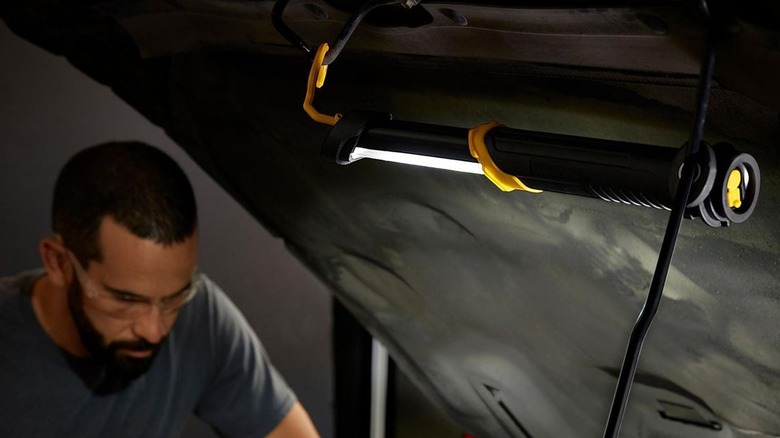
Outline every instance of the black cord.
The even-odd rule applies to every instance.
[[[272,21],[273,25],[278,32],[293,45],[303,50],[310,58],[313,57],[312,48],[306,43],[283,21],[283,14],[285,9],[289,2],[289,0],[278,0],[274,5],[272,12]]]
[[[334,62],[364,17],[372,10],[381,6],[387,6],[402,3],[403,0],[369,0],[361,5],[357,12],[349,20],[342,29],[339,35],[326,54],[323,61],[323,65],[328,65]]]
[[[664,237],[655,271],[648,296],[632,331],[626,351],[604,434],[604,438],[618,438],[642,347],[645,339],[659,306],[682,220],[688,201],[697,166],[693,157],[698,152],[703,133],[712,82],[715,57],[714,37],[710,36],[705,57],[702,63],[698,88],[698,107],[690,141],[688,145],[687,156]],[[703,10],[707,10],[706,1],[702,0]]]

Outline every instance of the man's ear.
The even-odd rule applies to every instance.
[[[49,279],[55,286],[64,287],[69,285],[72,280],[73,270],[65,249],[59,236],[43,238],[39,244],[39,250],[43,264]]]

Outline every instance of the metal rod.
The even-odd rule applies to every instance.
[[[323,65],[328,65],[334,62],[364,17],[372,10],[381,6],[387,6],[402,3],[403,0],[369,0],[361,5],[357,12],[353,15],[345,25],[325,56]]]
[[[389,355],[386,349],[378,339],[372,339],[371,388],[371,408],[370,431],[370,438],[385,438],[387,403],[387,390],[389,359]]]
[[[691,157],[698,152],[703,133],[710,93],[715,57],[714,39],[710,36],[707,46],[707,51],[701,67],[698,90],[698,107],[690,141],[686,160],[664,237],[654,275],[646,301],[640,313],[630,337],[622,366],[604,434],[604,438],[618,438],[631,388],[636,372],[642,346],[659,306],[668,272],[672,259],[680,227],[688,200],[695,174],[695,165]]]
[[[312,57],[313,55],[311,47],[284,22],[283,15],[285,9],[289,2],[289,0],[278,0],[274,5],[272,12],[272,22],[275,29],[286,39],[295,46],[303,50],[308,55]]]

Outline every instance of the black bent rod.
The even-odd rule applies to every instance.
[[[617,438],[619,435],[642,348],[645,339],[659,306],[668,272],[672,259],[679,231],[690,193],[695,174],[696,167],[691,158],[698,152],[703,133],[710,93],[715,57],[714,39],[710,35],[706,54],[702,64],[698,89],[698,106],[686,160],[662,244],[654,275],[647,298],[632,331],[626,351],[604,434],[604,438]],[[703,5],[706,10],[706,2],[702,1]]]
[[[272,11],[272,23],[275,29],[286,39],[292,44],[305,52],[310,59],[314,56],[311,46],[304,42],[300,36],[296,33],[284,22],[283,17],[284,12],[290,0],[277,0],[274,5]]]

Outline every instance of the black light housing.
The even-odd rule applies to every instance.
[[[484,143],[492,160],[500,171],[515,177],[532,189],[590,197],[618,203],[671,210],[686,154],[686,147],[677,148],[515,129],[497,126],[484,133]],[[384,160],[473,173],[483,173],[483,163],[472,155],[468,129],[396,120],[389,113],[357,111],[346,114],[331,130],[322,149],[322,158],[340,164],[349,164],[364,158]],[[739,152],[730,144],[723,143],[712,146],[702,143],[699,153],[691,158],[691,164],[697,166],[697,173],[686,210],[686,218],[700,218],[709,225],[714,227],[743,222],[753,213],[760,188],[760,172],[756,160],[748,154]]]

